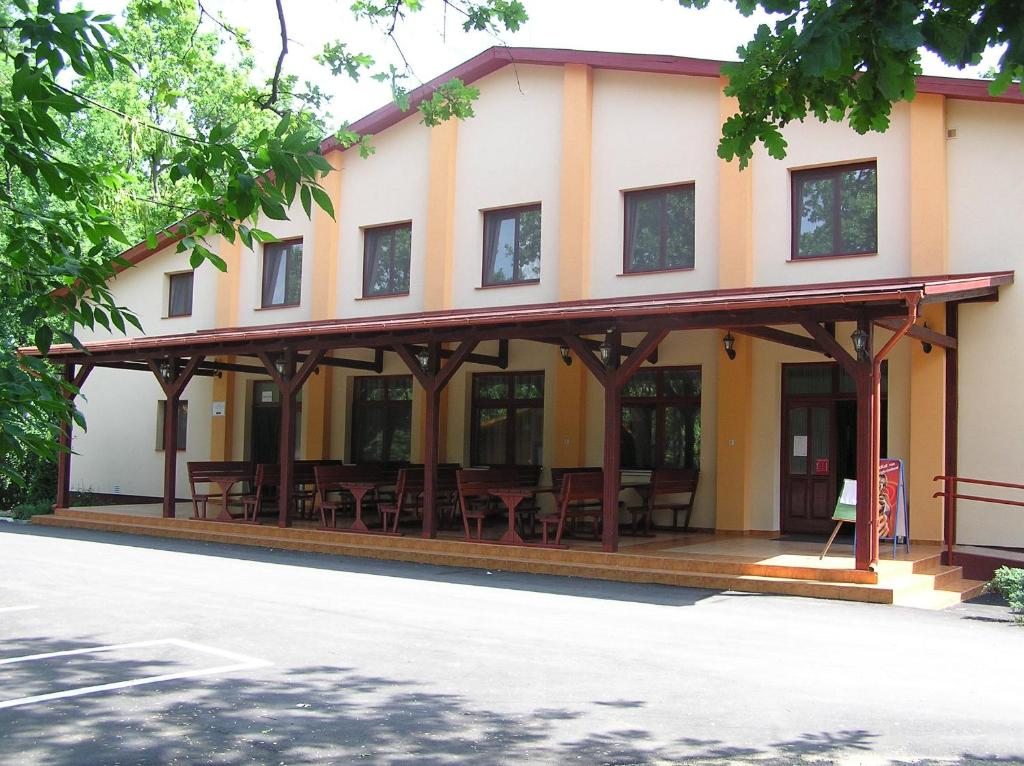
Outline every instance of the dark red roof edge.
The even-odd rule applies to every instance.
[[[454,78],[470,84],[510,64],[556,66],[574,63],[601,69],[699,77],[719,77],[723,61],[665,55],[548,48],[493,46],[410,92],[410,110],[404,111],[393,103],[387,104],[351,124],[348,128],[361,135],[374,135],[415,114],[415,110],[440,85]],[[991,96],[988,91],[989,81],[935,76],[919,76],[917,80],[917,92],[936,94],[959,99],[1024,104],[1024,94],[1014,85],[1000,96]],[[144,241],[121,254],[134,265],[180,238],[160,234],[156,249],[149,249]],[[333,135],[320,142],[319,150],[322,154],[345,149]]]
[[[168,335],[115,338],[85,343],[86,348],[95,353],[172,348],[183,346],[270,337],[291,340],[335,334],[373,334],[395,329],[441,329],[455,327],[481,327],[512,322],[526,323],[575,318],[581,319],[606,318],[613,320],[623,315],[638,316],[669,311],[673,313],[702,310],[714,313],[768,307],[795,307],[837,303],[893,300],[912,292],[945,300],[955,300],[957,295],[1011,284],[1014,280],[1014,271],[993,272],[863,280],[788,286],[774,285],[612,298],[593,298],[575,301],[420,312],[390,315],[324,319],[287,323],[211,329]],[[48,356],[52,358],[78,354],[79,350],[68,344],[51,346]],[[33,347],[18,348],[19,354],[36,356],[40,353]]]

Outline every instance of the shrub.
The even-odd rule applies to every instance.
[[[13,518],[22,520],[26,520],[36,515],[41,515],[48,514],[53,512],[51,503],[44,501],[35,501],[37,502],[22,503],[17,505],[10,511]]]
[[[1024,622],[1024,569],[1004,566],[997,569],[989,586],[990,590],[994,591],[1005,598],[1014,612],[1018,615],[1018,621]]]

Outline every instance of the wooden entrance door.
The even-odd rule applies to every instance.
[[[784,408],[782,465],[783,469],[783,489],[781,526],[783,532],[808,534],[827,533],[832,527],[831,518],[836,501],[835,454],[834,425],[835,421],[834,402],[787,400]]]

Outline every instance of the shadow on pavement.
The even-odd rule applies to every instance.
[[[308,568],[495,588],[588,598],[669,606],[689,606],[716,595],[719,591],[649,584],[636,584],[460,567],[452,567],[255,547],[66,528],[19,525],[0,525],[0,534],[21,534],[115,545],[147,550],[156,550]]]
[[[405,766],[416,764],[453,763],[480,766],[527,763],[633,765],[674,763],[767,766],[832,763],[872,752],[877,734],[862,730],[807,732],[762,748],[706,737],[682,736],[668,744],[655,743],[653,734],[643,728],[597,729],[587,710],[564,707],[525,710],[518,716],[481,707],[461,696],[435,693],[417,683],[396,677],[366,676],[344,666],[308,666],[275,673],[272,668],[246,677],[237,674],[89,695],[0,710],[0,763],[69,766],[106,763],[139,764],[357,763]],[[82,686],[153,672],[154,663],[96,656],[96,662],[78,669],[73,684]],[[47,687],[53,668],[42,662],[4,665],[2,689]],[[9,657],[96,645],[86,640],[57,642],[41,637],[4,643],[3,655]],[[1024,757],[991,758],[983,754],[963,754],[947,759],[898,761],[902,764],[960,766],[976,763],[1024,764]],[[617,700],[598,704],[628,707],[643,706],[642,700]],[[577,736],[567,736],[557,722],[570,721]]]

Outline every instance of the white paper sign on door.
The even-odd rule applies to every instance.
[[[806,457],[808,454],[808,437],[805,435],[794,435],[793,440],[793,457]]]

